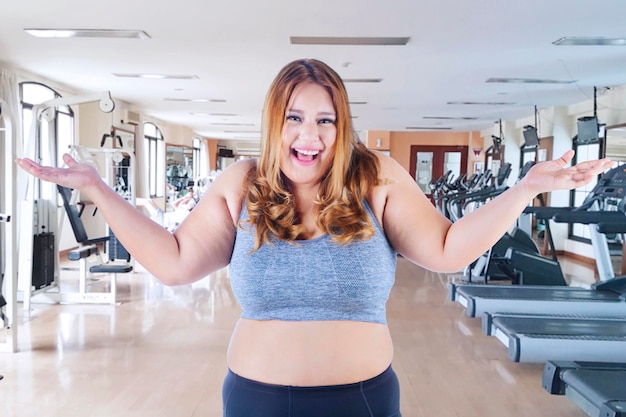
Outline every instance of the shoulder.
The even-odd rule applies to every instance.
[[[380,165],[380,179],[383,185],[392,183],[401,179],[405,177],[408,173],[396,160],[389,156],[379,151],[372,151],[377,157],[379,161]]]
[[[237,222],[250,180],[255,175],[256,169],[256,159],[246,159],[235,163],[231,165],[219,175],[211,186],[211,193],[219,198],[223,199],[235,224]]]
[[[378,185],[371,191],[375,194],[386,194],[394,190],[394,186],[409,181],[413,181],[406,169],[400,165],[397,161],[389,156],[378,151],[373,151],[374,154],[379,162]]]
[[[399,188],[400,184],[405,183],[410,180],[410,176],[406,170],[394,159],[387,155],[375,150],[372,151],[378,160],[380,168],[379,173],[379,182],[368,194],[368,200],[373,211],[381,224],[384,216],[384,211],[390,196],[394,191]]]

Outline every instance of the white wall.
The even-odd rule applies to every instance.
[[[572,139],[578,130],[576,122],[579,117],[593,115],[593,97],[590,98],[574,105],[539,109],[538,124],[538,134],[540,138],[553,136],[554,140],[553,147],[553,157],[557,158],[572,147]],[[597,100],[597,114],[600,122],[608,126],[626,123],[626,86],[620,86],[607,89],[598,89]],[[523,143],[523,126],[535,124],[534,116],[513,121],[503,121],[503,125],[505,152],[505,162],[511,163],[513,170],[510,178],[516,178],[519,173],[519,153],[520,147]],[[557,250],[562,250],[590,258],[594,257],[591,245],[573,241],[567,239],[567,225],[551,222],[551,229]],[[569,206],[569,191],[562,190],[551,193],[551,206]],[[486,139],[486,143],[491,143],[491,135],[499,136],[499,128],[497,125],[481,131],[481,136]]]

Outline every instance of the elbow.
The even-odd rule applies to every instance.
[[[448,257],[444,256],[438,257],[428,257],[425,259],[414,259],[408,256],[402,255],[405,258],[417,265],[431,271],[438,273],[456,273],[463,272],[465,269],[471,262],[466,262],[462,256],[456,256]]]
[[[220,265],[222,264],[208,268],[205,266],[202,268],[164,268],[159,271],[150,272],[152,273],[150,274],[160,281],[164,286],[176,286],[187,285],[201,280],[222,269],[229,264]]]

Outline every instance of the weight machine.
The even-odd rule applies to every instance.
[[[18,277],[18,295],[21,296],[26,314],[30,314],[32,297],[41,295],[41,301],[56,302],[61,301],[56,294],[60,294],[59,284],[58,248],[60,240],[57,211],[57,192],[55,184],[43,182],[21,171],[18,177],[19,202],[21,217],[19,226],[18,255],[19,272]],[[34,106],[32,110],[33,115],[29,136],[24,148],[24,156],[37,161],[36,144],[42,124],[46,122],[51,123],[56,115],[55,107],[94,102],[98,102],[99,108],[103,113],[111,113],[115,106],[109,92],[102,92],[49,100]],[[46,190],[50,199],[36,198],[36,190]],[[57,160],[52,145],[48,151],[52,160]],[[55,289],[59,291],[55,293],[50,291]]]
[[[4,169],[0,173],[1,182],[3,186],[3,193],[0,197],[0,296],[6,304],[0,307],[0,352],[17,352],[17,327],[16,323],[17,309],[17,259],[17,223],[15,219],[16,207],[16,187],[6,185],[14,184],[16,171],[14,161],[18,130],[15,118],[10,107],[0,97],[0,141],[4,146],[0,150],[1,160],[0,166],[4,165]]]

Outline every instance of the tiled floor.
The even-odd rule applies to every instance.
[[[225,269],[192,286],[164,287],[143,271],[119,276],[119,306],[77,305],[35,305],[29,318],[22,314],[19,326],[19,353],[0,355],[0,372],[5,378],[0,383],[0,414],[4,417],[166,417],[216,417],[221,415],[221,383],[226,371],[225,356],[230,333],[239,315],[239,308],[230,289],[228,275]],[[504,347],[495,339],[482,334],[479,320],[467,318],[462,307],[446,299],[447,275],[428,272],[399,257],[396,283],[388,304],[389,325],[395,342],[394,366],[401,382],[402,411],[405,417],[457,416],[468,417],[517,416],[584,417],[584,413],[566,398],[549,395],[540,388],[542,365],[517,364],[509,361]],[[591,280],[589,268],[574,262],[562,262],[566,273],[584,281]],[[76,272],[65,270],[62,275],[67,287],[74,285]],[[106,285],[108,278],[102,277],[95,285]]]

